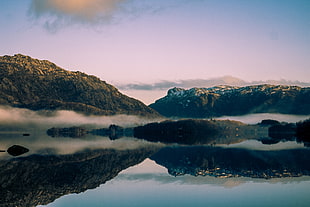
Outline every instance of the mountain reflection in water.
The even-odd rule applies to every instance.
[[[149,147],[129,150],[115,150],[111,149],[97,150],[92,150],[66,155],[35,155],[7,160],[0,160],[0,184],[1,188],[0,195],[0,206],[33,206],[47,204],[64,195],[74,193],[78,193],[95,188],[116,176],[121,171],[129,167],[137,164],[153,154],[158,149]]]
[[[1,188],[0,195],[0,206],[33,206],[51,203],[56,199],[64,195],[83,192],[89,189],[93,189],[118,175],[118,173],[127,168],[137,164],[149,157],[154,160],[157,164],[161,165],[168,169],[169,174],[176,176],[184,175],[186,174],[195,176],[202,175],[207,175],[219,178],[235,177],[272,178],[292,177],[306,175],[310,175],[310,167],[308,164],[310,160],[310,149],[298,149],[267,151],[251,150],[246,149],[200,146],[185,147],[179,146],[169,146],[162,148],[148,146],[129,150],[102,149],[92,150],[86,150],[72,154],[62,155],[31,155],[27,157],[23,157],[0,161],[0,184]]]
[[[158,143],[162,137],[151,137],[148,141],[129,137],[114,140],[95,134],[87,134],[81,138],[72,139],[67,137],[49,137],[46,133],[47,127],[29,129],[25,127],[21,130],[7,132],[5,127],[0,134],[0,141],[1,149],[7,149],[11,146],[17,144],[27,147],[29,151],[20,157],[14,158],[7,153],[2,152],[0,156],[0,206],[10,207],[21,206],[26,207],[49,204],[59,206],[55,200],[59,198],[66,199],[65,195],[84,192],[86,191],[90,193],[98,190],[101,199],[115,202],[114,205],[105,206],[115,206],[135,199],[140,200],[145,197],[153,199],[152,205],[147,204],[139,206],[156,206],[159,195],[163,196],[161,203],[165,203],[164,198],[174,201],[172,206],[176,206],[171,189],[175,189],[177,197],[182,202],[189,197],[185,192],[187,186],[179,186],[175,183],[181,180],[191,180],[189,194],[194,195],[198,190],[201,194],[202,201],[206,201],[206,192],[210,186],[202,186],[202,184],[219,183],[231,183],[241,179],[248,184],[252,181],[273,183],[274,179],[281,184],[288,179],[293,182],[297,178],[289,179],[293,177],[299,177],[300,183],[290,185],[302,188],[309,184],[310,166],[310,150],[295,142],[279,142],[273,145],[264,145],[260,142],[248,136],[257,126],[252,127],[242,132],[242,127],[238,126],[238,137],[236,133],[236,126],[232,126],[228,132],[222,136],[215,135],[204,140],[203,145],[193,146],[177,144],[173,142],[169,144]],[[152,160],[153,166],[148,166],[148,174],[142,175],[131,173],[131,178],[145,178],[137,182],[141,191],[135,191],[135,187],[126,176],[126,171],[129,167],[138,168],[137,165],[145,160]],[[230,194],[238,199],[245,196],[238,194],[238,191],[227,191],[226,195]],[[159,179],[163,182],[155,189],[152,181]],[[223,195],[222,191],[208,191],[209,195],[218,193],[219,199]],[[186,127],[177,126],[177,132],[188,132]],[[118,182],[125,177],[125,185],[117,186]],[[161,168],[161,175],[156,178],[156,168]],[[107,196],[114,192],[116,190],[115,200]],[[259,128],[256,132],[265,134],[264,128]],[[81,199],[87,193],[75,195]],[[254,185],[253,195],[259,192]],[[187,203],[194,202],[193,198],[188,198]],[[29,136],[22,136],[24,132],[29,132]],[[193,133],[185,133],[189,139]],[[93,206],[88,203],[80,206]],[[195,138],[201,138],[199,133]],[[304,203],[305,197],[299,203]],[[198,182],[201,187],[193,183]],[[102,192],[107,193],[105,198]],[[154,193],[147,195],[148,191]],[[78,200],[71,203],[78,203]]]
[[[306,163],[310,163],[310,149],[296,149],[284,150],[266,151],[231,148],[227,148],[203,146],[194,146],[192,147],[167,147],[162,149],[151,157],[155,162],[167,168],[169,173],[174,176],[177,176],[187,174],[195,176],[202,175],[207,175],[221,178],[236,177],[266,178],[264,179],[287,177],[296,177],[306,175],[310,175],[310,166]]]

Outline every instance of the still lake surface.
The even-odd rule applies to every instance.
[[[310,200],[309,194],[310,186],[310,149],[305,147],[300,143],[292,142],[282,142],[272,145],[264,145],[256,140],[249,140],[229,145],[211,146],[196,146],[166,145],[159,143],[153,143],[129,137],[111,141],[108,137],[90,136],[81,139],[61,138],[53,138],[46,135],[45,131],[47,126],[54,126],[46,123],[42,126],[33,122],[25,124],[17,123],[13,126],[2,125],[0,133],[0,143],[1,149],[6,149],[10,146],[17,144],[27,147],[31,151],[18,157],[13,157],[1,151],[0,158],[0,206],[47,206],[52,207],[75,206],[242,206],[309,206]],[[257,123],[263,119],[271,118],[281,121],[296,122],[310,117],[300,116],[265,114],[234,117],[222,117],[241,121],[252,124]],[[31,136],[22,136],[26,131]]]

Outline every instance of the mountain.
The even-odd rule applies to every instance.
[[[103,115],[124,114],[150,116],[158,116],[158,113],[141,102],[132,98],[126,96],[119,92],[114,86],[110,85],[96,77],[80,72],[73,72],[62,69],[53,63],[46,60],[42,60],[34,59],[28,56],[19,54],[12,56],[0,56],[0,104],[14,107],[27,108],[33,110],[71,110],[88,114]]]
[[[169,90],[166,96],[158,100],[149,106],[156,110],[161,114],[168,117],[188,117],[199,118],[212,117],[226,115],[242,115],[252,113],[272,113],[295,114],[310,114],[310,87],[306,87],[304,88],[296,86],[274,85],[262,84],[264,85],[255,85],[243,87],[231,86],[224,85],[208,88],[192,88],[187,90],[182,88],[173,88]]]

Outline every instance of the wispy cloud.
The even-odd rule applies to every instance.
[[[155,83],[149,84],[143,83],[123,84],[116,84],[119,89],[124,90],[166,90],[173,87],[189,88],[196,87],[210,87],[218,85],[244,86],[249,85],[260,84],[291,85],[295,85],[305,87],[310,87],[310,83],[303,82],[297,81],[283,80],[285,79],[277,80],[256,81],[248,82],[250,81],[245,81],[241,79],[230,76],[223,76],[223,77],[207,79],[194,79],[174,81],[160,81]]]
[[[32,8],[35,14],[38,16],[42,15],[47,12],[48,13],[55,14],[60,16],[63,15],[67,15],[76,18],[83,19],[87,21],[92,21],[100,15],[104,14],[108,15],[120,5],[125,0],[68,0],[64,1],[60,0],[32,0]]]
[[[29,11],[30,16],[44,25],[45,28],[49,31],[54,32],[64,27],[65,26],[77,24],[88,24],[94,25],[103,22],[111,22],[115,18],[115,14],[120,10],[121,10],[125,3],[131,0],[68,0],[64,1],[60,0],[32,0],[32,2]]]
[[[166,9],[178,6],[185,3],[190,2],[186,0],[177,0],[179,1],[171,0],[162,1],[144,0],[65,0],[67,1],[59,0],[32,0],[29,10],[29,15],[36,21],[43,25],[49,32],[55,32],[65,27],[75,25],[82,25],[95,26],[116,23],[124,19],[130,19],[138,17],[142,14],[147,13],[157,13]]]

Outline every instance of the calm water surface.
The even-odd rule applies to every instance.
[[[310,177],[272,179],[268,180],[241,178],[216,178],[208,176],[204,177],[195,177],[187,175],[178,177],[168,175],[167,170],[155,164],[152,160],[146,159],[143,163],[122,172],[117,177],[96,189],[87,191],[83,193],[65,196],[46,206],[130,206],[308,206],[310,201],[309,195],[310,185]]]
[[[47,126],[39,127],[33,123],[17,127],[19,130],[12,130],[14,126],[8,128],[2,127],[0,131],[0,143],[1,149],[6,149],[10,146],[17,144],[27,147],[31,151],[18,157],[13,157],[4,152],[0,152],[0,206],[47,206],[51,207],[84,206],[261,206],[309,206],[310,200],[309,194],[310,188],[310,149],[296,142],[282,142],[272,145],[264,145],[255,140],[249,140],[229,145],[207,146],[195,146],[167,145],[159,143],[152,143],[132,138],[124,138],[112,141],[106,137],[90,136],[81,139],[59,138],[52,138],[46,135],[45,130]],[[246,122],[258,122],[263,118],[256,115],[239,117],[238,120]],[[298,121],[308,117],[280,116],[280,121]],[[30,132],[30,136],[21,136],[26,132]],[[274,114],[272,118],[277,119]]]

